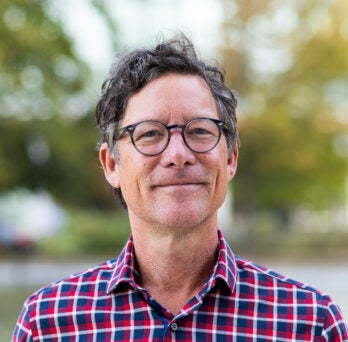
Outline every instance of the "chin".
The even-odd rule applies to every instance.
[[[186,229],[188,228],[197,226],[207,220],[209,216],[207,208],[202,209],[192,208],[188,208],[186,205],[185,207],[177,208],[173,210],[172,206],[170,211],[164,211],[158,212],[159,216],[158,217],[158,221],[160,222],[162,221],[164,226],[171,227],[178,229],[182,228]]]

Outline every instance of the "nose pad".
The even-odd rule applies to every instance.
[[[182,135],[180,131],[172,131],[172,132],[167,148],[162,153],[161,163],[165,166],[175,166],[179,168],[183,167],[185,165],[194,163],[196,159],[194,152],[190,150],[186,144]]]

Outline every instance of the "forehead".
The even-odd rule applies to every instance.
[[[168,74],[160,77],[150,82],[141,90],[129,98],[123,118],[123,124],[126,125],[145,120],[153,119],[165,122],[176,121],[185,121],[197,117],[203,117],[218,118],[215,100],[206,81],[202,78],[196,75]]]

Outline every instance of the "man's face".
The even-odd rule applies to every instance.
[[[217,146],[211,151],[204,153],[197,153],[192,151],[186,146],[178,129],[173,129],[169,145],[162,153],[156,156],[146,156],[137,151],[132,144],[128,132],[118,141],[118,163],[115,162],[112,155],[105,145],[101,148],[100,158],[107,178],[111,185],[115,187],[121,187],[123,196],[127,204],[131,226],[138,225],[140,229],[144,227],[186,229],[208,222],[216,225],[216,213],[223,201],[226,193],[228,181],[233,178],[236,170],[238,151],[236,147],[232,155],[228,155],[226,140],[223,133]],[[157,120],[167,125],[184,124],[193,119],[205,117],[219,119],[214,99],[206,82],[201,77],[190,75],[168,74],[152,81],[144,87],[141,91],[130,97],[120,127],[124,127],[145,120]]]

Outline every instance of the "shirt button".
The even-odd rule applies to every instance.
[[[176,331],[178,328],[178,326],[176,322],[173,322],[170,326],[170,327],[172,331]]]

